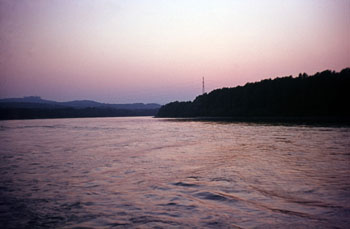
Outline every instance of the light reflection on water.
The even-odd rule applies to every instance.
[[[335,227],[346,228],[350,223],[350,127],[331,127],[268,125],[245,123],[201,122],[181,122],[140,117],[133,118],[54,119],[40,120],[0,121],[0,224],[2,228],[45,227],[62,227],[66,228],[83,227],[100,228],[111,227],[156,227],[173,228],[196,227],[230,228],[237,227],[247,228],[260,227],[302,228],[307,227],[330,228]]]

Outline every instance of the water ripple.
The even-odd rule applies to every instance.
[[[255,124],[251,123],[204,122],[162,120],[140,117],[136,118],[102,118],[0,121],[0,224],[2,228],[335,228],[347,228],[350,223],[350,127],[335,127]]]

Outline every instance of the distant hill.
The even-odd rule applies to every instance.
[[[0,103],[20,103],[25,104],[23,103],[40,104],[57,104],[58,102],[47,100],[41,99],[41,97],[37,96],[26,96],[28,97],[18,98],[10,98],[0,99]]]
[[[257,82],[231,88],[224,88],[215,90],[207,94],[198,96],[194,101],[182,102],[172,102],[161,107],[157,113],[157,117],[256,117],[326,117],[333,116],[350,118],[350,67],[338,72],[327,70],[312,76],[305,74],[301,74],[297,77],[288,76],[280,78],[271,79],[267,79]]]
[[[58,108],[64,108],[62,107],[69,108],[105,108],[124,109],[128,110],[147,109],[160,109],[161,105],[154,103],[146,104],[142,103],[124,104],[116,104],[100,103],[95,101],[89,100],[79,100],[64,102],[59,102],[48,100],[44,100],[37,96],[27,96],[29,97],[17,98],[12,98],[0,99],[0,107],[3,108],[7,107],[16,108],[44,108],[46,107],[51,109],[55,107]]]
[[[128,104],[113,104],[101,103],[89,100],[81,100],[65,102],[59,102],[41,99],[40,97],[34,96],[28,96],[30,97],[0,99],[0,119],[24,119],[47,118],[65,118],[88,117],[109,117],[132,116],[154,116],[157,112],[161,105],[153,103],[147,104],[140,103]]]

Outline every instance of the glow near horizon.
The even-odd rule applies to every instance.
[[[97,1],[40,0],[36,1],[22,0],[14,1],[0,0],[0,52],[0,97],[15,97],[38,95],[44,98],[62,101],[81,99],[92,99],[97,101],[114,103],[149,102],[165,103],[176,100],[193,100],[201,91],[201,77],[205,77],[207,91],[223,87],[231,87],[266,78],[296,74],[306,72],[310,74],[327,69],[338,70],[350,66],[350,1],[331,0],[243,1],[167,1],[163,0],[143,1],[111,1],[103,0]]]

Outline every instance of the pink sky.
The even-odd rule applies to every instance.
[[[350,67],[350,0],[278,0],[236,1],[228,0],[216,1],[208,0],[204,1],[184,0],[173,1],[157,0],[130,0],[126,1],[108,0],[72,0],[0,0],[0,98],[36,95],[49,99],[60,101],[87,99],[112,103],[155,102],[163,104],[175,100],[193,100],[201,91],[201,79],[205,77],[207,91],[223,87],[231,87],[266,78],[289,75],[296,75],[302,71],[310,74],[327,69],[338,71],[346,67]]]

